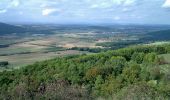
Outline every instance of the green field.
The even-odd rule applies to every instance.
[[[42,52],[38,53],[34,53],[24,54],[20,54],[5,56],[0,56],[0,61],[7,61],[9,62],[9,66],[6,67],[8,68],[19,68],[27,65],[32,64],[38,61],[41,61],[50,59],[61,56],[72,55],[77,55],[87,53],[89,52],[72,50],[67,50],[65,51],[59,51],[55,52],[41,53]],[[0,69],[4,69],[2,68],[0,68]]]

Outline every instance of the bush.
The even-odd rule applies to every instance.
[[[2,61],[1,63],[0,61],[0,66],[3,67],[9,65],[8,61]]]

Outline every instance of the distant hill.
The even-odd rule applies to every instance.
[[[41,28],[37,27],[34,27],[30,25],[31,26],[27,25],[19,26],[7,24],[5,23],[1,23],[0,21],[0,35],[5,35],[15,33],[17,33],[17,35],[25,35],[25,33],[33,34],[37,33],[35,34],[51,34],[57,29],[53,29],[44,27],[39,27]]]
[[[146,34],[150,36],[148,37],[146,37],[146,39],[151,40],[155,40],[153,41],[157,40],[161,40],[159,41],[166,40],[170,40],[170,29],[166,30],[157,31],[148,33]]]
[[[26,29],[22,27],[11,25],[3,23],[0,23],[0,35],[10,34],[15,33],[21,33],[26,31]]]

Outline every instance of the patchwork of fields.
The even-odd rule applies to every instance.
[[[15,33],[15,34],[0,36],[0,62],[3,61],[8,61],[9,63],[9,67],[23,66],[25,65],[34,63],[34,62],[53,58],[58,56],[62,56],[70,54],[75,54],[94,53],[102,51],[111,50],[135,45],[143,43],[148,42],[148,37],[150,37],[145,33],[152,31],[160,30],[162,28],[156,27],[151,27],[148,29],[143,28],[145,27],[139,26],[141,27],[127,26],[113,26],[115,27],[109,26],[106,27],[102,26],[60,26],[62,27],[54,26],[50,26],[46,27],[40,26],[40,30],[35,32],[19,34]],[[166,41],[164,42],[158,42],[154,43],[152,42],[154,41],[150,40],[152,43],[149,42],[149,45],[160,45],[163,43],[167,43]],[[165,56],[167,60],[169,56]],[[31,28],[34,26],[28,26]],[[94,51],[96,52],[91,52]]]
[[[4,38],[0,40],[1,45],[7,45],[9,46],[0,48],[0,61],[8,61],[10,65],[8,66],[11,67],[17,67],[26,65],[31,64],[37,61],[40,61],[50,59],[58,56],[71,55],[87,53],[89,53],[90,52],[74,50],[69,50],[70,48],[77,47],[83,47],[98,48],[101,46],[95,46],[96,43],[97,42],[92,39],[85,39],[89,37],[90,36],[80,36],[85,34],[82,34],[68,35],[66,34],[53,34],[55,35],[42,36],[34,37],[32,36],[28,37],[16,38],[12,38],[10,42],[9,39],[7,39],[5,40]]]
[[[45,53],[40,53],[42,52],[38,53],[34,53],[24,54],[19,54],[7,56],[0,56],[0,61],[8,61],[10,65],[7,67],[11,68],[15,68],[13,67],[17,68],[25,66],[29,64],[31,64],[38,61],[47,60],[57,57],[62,56],[69,55],[73,55],[86,53],[87,52],[83,52],[74,50],[68,50],[64,51],[53,52]]]

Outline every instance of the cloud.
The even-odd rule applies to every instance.
[[[147,17],[147,15],[139,15],[134,14],[130,15],[131,18],[140,19],[144,17]]]
[[[125,0],[124,3],[125,6],[129,6],[134,4],[136,1],[137,0]]]
[[[53,8],[47,8],[43,10],[42,11],[42,15],[44,16],[48,16],[56,12],[61,11],[59,9]]]
[[[92,19],[93,20],[97,22],[98,21],[106,21],[125,22],[144,22],[142,21],[149,22],[153,22],[149,19],[153,19],[162,23],[166,18],[166,23],[170,22],[169,20],[167,21],[168,18],[170,18],[170,13],[166,10],[161,8],[161,7],[166,8],[170,7],[170,0],[0,0],[0,21],[6,21],[12,20],[12,22],[14,16],[19,19],[13,21],[21,20],[31,21],[35,21],[33,20],[28,20],[30,17],[36,21],[41,21],[43,22],[45,18],[47,22],[48,21],[52,21],[54,20],[65,21],[65,19],[72,21],[76,20],[83,20],[87,21]],[[145,15],[149,15],[147,17],[143,16]]]
[[[8,11],[5,9],[1,10],[0,11],[0,15],[2,13],[6,13]]]
[[[90,8],[98,8],[100,6],[96,4],[93,4],[93,6],[92,4]]]
[[[114,19],[115,20],[119,20],[122,19],[118,16],[115,16]]]
[[[122,11],[125,12],[131,11],[131,9],[127,8],[123,8]]]
[[[161,6],[165,8],[170,8],[170,0],[166,0],[164,4]]]
[[[135,0],[112,0],[112,3],[118,5],[129,6],[135,3],[137,1]]]
[[[20,5],[20,1],[18,0],[3,0],[1,1],[0,2],[0,13],[4,13],[8,11],[7,10],[15,8],[19,6]]]
[[[90,8],[110,8],[114,6],[130,6],[135,4],[136,2],[136,0],[99,0],[95,2],[91,2],[91,4]]]
[[[49,6],[46,4],[42,4],[39,6],[43,8]]]
[[[99,2],[101,3],[91,5],[90,9],[91,8],[103,8],[101,9],[105,8],[109,8],[112,7],[112,4],[108,2]]]
[[[18,7],[20,5],[20,1],[18,0],[12,0],[11,4],[10,2],[10,7]]]

